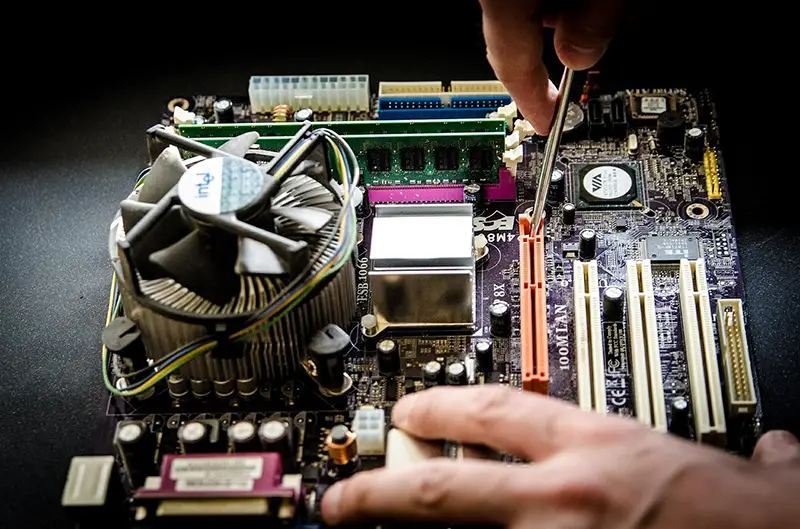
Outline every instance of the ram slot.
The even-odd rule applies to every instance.
[[[723,445],[725,441],[726,427],[723,409],[723,398],[714,342],[713,328],[708,290],[703,259],[692,261],[681,259],[680,264],[680,275],[679,282],[681,311],[683,323],[684,338],[690,386],[696,438],[698,442]]]
[[[545,248],[542,233],[532,234],[530,218],[525,214],[519,216],[520,238],[520,324],[522,381],[523,389],[547,395],[549,391],[549,371],[546,293],[545,260]]]
[[[742,299],[720,299],[717,303],[717,325],[723,366],[725,373],[726,381],[728,412],[730,416],[752,417],[756,410],[757,403],[755,387],[745,327],[743,306]]]
[[[666,431],[667,426],[656,318],[651,267],[649,259],[642,261],[630,261],[626,262],[628,302],[628,332],[630,337],[631,361],[636,415],[639,422],[661,431]]]
[[[605,361],[602,343],[597,265],[595,260],[585,263],[575,260],[574,265],[574,311],[576,358],[578,381],[578,401],[580,408],[605,414],[607,410],[607,403],[605,383]]]

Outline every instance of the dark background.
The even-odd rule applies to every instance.
[[[169,97],[197,93],[245,94],[250,74],[368,73],[373,80],[435,80],[491,78],[492,74],[485,60],[478,5],[471,0],[393,2],[286,3],[231,4],[196,13],[192,5],[108,6],[101,12],[29,13],[6,17],[0,119],[0,309],[0,506],[0,527],[60,527],[66,524],[58,504],[70,456],[92,452],[106,433],[98,429],[105,395],[100,376],[99,335],[106,309],[111,270],[107,258],[107,229],[113,214],[146,161],[144,130],[155,122]],[[796,273],[800,252],[792,193],[792,140],[782,132],[793,124],[796,99],[789,84],[777,84],[779,61],[793,62],[764,8],[736,8],[685,0],[640,3],[600,66],[607,81],[627,87],[709,86],[716,91],[720,107],[723,145],[739,239],[749,315],[749,330],[758,371],[766,427],[800,431],[800,325],[796,324],[800,287]],[[551,47],[544,53],[555,80],[560,73]]]

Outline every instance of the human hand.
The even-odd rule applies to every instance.
[[[399,520],[490,523],[513,528],[602,528],[749,527],[783,527],[800,520],[800,504],[795,496],[800,487],[800,473],[790,464],[800,462],[800,445],[788,434],[766,436],[754,454],[763,464],[748,461],[647,428],[630,419],[584,412],[562,401],[498,386],[474,386],[463,388],[434,388],[402,398],[393,410],[394,426],[423,439],[443,439],[486,446],[533,461],[526,465],[510,465],[484,460],[455,460],[437,458],[403,468],[386,468],[362,472],[331,487],[323,497],[322,514],[331,525],[361,521]]]
[[[549,131],[557,96],[557,89],[549,79],[548,73],[542,59],[542,27],[555,27],[555,48],[559,58],[566,66],[576,70],[582,70],[592,67],[604,53],[624,12],[625,0],[579,0],[572,2],[560,1],[561,5],[567,4],[571,7],[552,16],[542,12],[544,0],[480,0],[483,11],[483,27],[487,50],[487,57],[498,79],[504,84],[520,110],[538,133],[545,134]]]

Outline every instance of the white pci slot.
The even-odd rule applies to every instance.
[[[755,413],[757,404],[756,393],[745,327],[743,306],[742,299],[720,299],[717,303],[717,324],[723,367],[725,372],[728,401],[728,411],[731,416],[741,416],[750,417]]]
[[[680,262],[680,302],[683,324],[684,338],[690,385],[696,437],[699,442],[721,445],[725,442],[726,426],[723,407],[723,398],[714,340],[712,320],[705,268],[703,258],[692,262],[683,258]]]
[[[607,402],[605,382],[605,360],[602,342],[597,264],[595,260],[585,263],[574,260],[574,308],[576,359],[578,384],[578,397],[579,405],[582,409],[595,411],[603,414],[607,413]]]
[[[636,414],[638,421],[659,431],[666,431],[667,427],[664,394],[658,340],[651,265],[649,260],[626,262],[628,305],[628,331],[630,338],[632,376],[633,382]]]

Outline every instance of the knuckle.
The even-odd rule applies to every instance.
[[[450,481],[445,473],[440,469],[434,467],[423,473],[420,473],[415,476],[415,481],[412,493],[412,502],[417,509],[424,511],[438,511],[444,506],[448,499],[450,486],[449,485]]]
[[[599,516],[609,508],[610,498],[603,483],[583,473],[571,473],[555,481],[551,490],[553,503],[561,507],[578,512],[582,511]]]
[[[474,407],[472,415],[479,424],[483,427],[494,422],[507,406],[508,399],[512,396],[512,392],[500,386],[488,387],[482,390],[480,395],[471,402]]]

